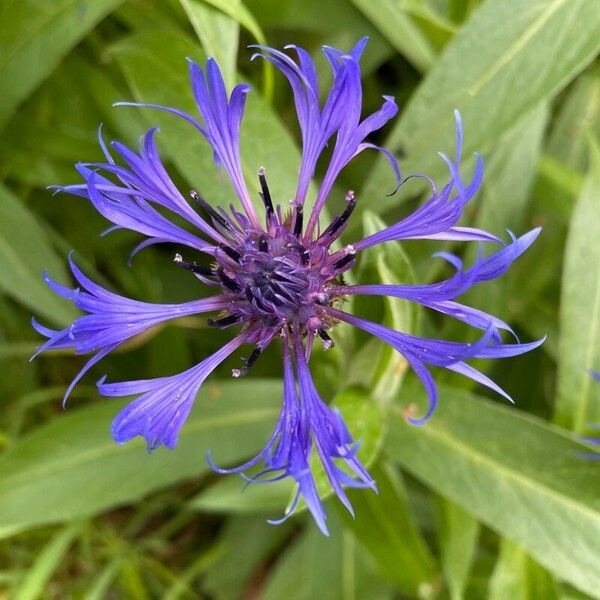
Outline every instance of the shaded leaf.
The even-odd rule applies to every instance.
[[[0,291],[14,299],[53,324],[65,325],[72,321],[76,313],[70,304],[66,303],[52,292],[42,280],[42,271],[47,270],[52,277],[64,282],[68,281],[63,262],[57,257],[44,228],[31,213],[26,205],[5,188],[0,185],[0,265]]]
[[[94,0],[94,2],[82,2],[78,0],[58,0],[50,2],[43,0],[4,0],[0,6],[0,129],[17,107],[53,70],[68,51],[102,19],[119,5],[123,0]]]

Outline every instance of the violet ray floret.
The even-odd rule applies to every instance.
[[[132,255],[153,244],[176,244],[175,264],[192,274],[191,283],[219,289],[215,295],[179,304],[153,304],[125,298],[93,282],[69,259],[78,288],[70,289],[44,275],[50,288],[85,313],[67,327],[56,331],[34,321],[34,328],[47,339],[35,354],[52,349],[69,349],[78,354],[92,354],[68,388],[64,399],[85,373],[119,345],[152,328],[179,317],[209,313],[207,325],[221,329],[238,328],[229,343],[182,373],[151,379],[109,383],[103,377],[98,384],[99,393],[109,397],[136,396],[114,419],[111,433],[118,444],[142,435],[151,451],[162,445],[173,448],[202,384],[213,370],[245,344],[252,347],[239,367],[232,369],[233,377],[244,377],[274,339],[282,345],[283,397],[279,420],[261,452],[238,467],[218,468],[209,454],[208,463],[218,473],[240,473],[248,483],[266,483],[290,477],[296,484],[295,495],[280,522],[290,517],[303,500],[323,533],[327,534],[326,515],[312,468],[316,459],[321,464],[329,485],[342,504],[353,513],[345,488],[377,488],[359,457],[359,448],[340,413],[324,403],[310,374],[309,363],[315,338],[327,349],[334,346],[334,326],[341,321],[366,331],[401,353],[423,383],[430,402],[424,416],[408,418],[414,425],[422,425],[433,415],[439,394],[430,368],[444,368],[463,375],[511,400],[498,385],[467,362],[475,358],[507,358],[532,350],[542,342],[505,344],[501,332],[513,332],[505,321],[456,300],[473,286],[500,277],[536,239],[539,228],[517,238],[509,233],[509,243],[486,231],[458,225],[466,205],[476,196],[483,178],[483,160],[477,155],[471,180],[463,181],[461,173],[463,130],[459,113],[455,112],[456,138],[454,159],[440,155],[448,169],[448,181],[440,188],[424,174],[401,176],[394,154],[365,140],[395,116],[398,109],[392,96],[384,96],[380,109],[363,117],[360,61],[368,39],[362,38],[348,53],[327,46],[322,49],[332,71],[332,86],[323,97],[314,63],[306,51],[296,46],[287,47],[293,54],[260,46],[256,55],[272,63],[290,83],[302,138],[302,152],[295,194],[289,203],[271,193],[266,167],[255,165],[264,217],[257,214],[244,177],[241,161],[240,130],[249,86],[240,84],[228,95],[218,64],[210,58],[204,68],[189,59],[189,74],[198,116],[158,104],[118,103],[164,111],[184,120],[211,145],[216,165],[225,171],[237,202],[226,209],[213,205],[196,191],[184,195],[176,186],[162,163],[155,140],[158,129],[149,129],[135,152],[119,142],[106,143],[99,128],[98,137],[106,162],[79,163],[76,167],[84,182],[53,188],[86,199],[112,224],[107,231],[126,228],[146,237],[135,248]],[[345,207],[328,223],[322,223],[322,210],[342,169],[365,149],[376,149],[389,163],[397,186],[416,176],[429,184],[430,196],[414,213],[364,238],[339,244],[360,201],[360,192],[347,191]],[[473,265],[465,269],[461,259],[447,252],[436,253],[456,271],[450,278],[436,283],[387,285],[375,282],[356,285],[346,285],[341,276],[359,260],[362,251],[382,243],[408,239],[493,242],[495,250],[487,256],[482,247]],[[406,299],[458,320],[484,332],[476,342],[466,343],[426,338],[388,328],[341,309],[343,301],[357,295],[386,296]],[[328,143],[332,150],[310,211],[305,205],[317,163]]]

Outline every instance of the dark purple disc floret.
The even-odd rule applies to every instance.
[[[225,170],[240,204],[227,210],[212,205],[196,191],[181,194],[160,160],[155,141],[156,128],[147,132],[137,153],[114,141],[111,146],[116,157],[98,134],[106,162],[76,165],[85,183],[56,188],[87,199],[112,225],[109,231],[125,227],[146,236],[133,253],[156,243],[175,243],[180,249],[173,261],[216,292],[212,297],[179,304],[154,304],[132,300],[106,290],[86,277],[70,258],[71,268],[79,287],[71,291],[45,276],[52,289],[86,313],[64,330],[54,331],[34,322],[35,329],[49,339],[38,349],[69,348],[92,356],[69,387],[66,396],[86,371],[123,342],[162,322],[187,315],[210,313],[209,326],[237,331],[226,345],[183,373],[153,379],[97,384],[105,396],[137,396],[115,418],[111,431],[118,444],[143,435],[150,449],[174,446],[202,383],[215,368],[245,343],[253,347],[247,359],[231,373],[236,377],[244,376],[271,342],[281,343],[283,362],[283,399],[279,421],[262,451],[244,465],[231,469],[212,468],[220,472],[240,472],[252,483],[294,478],[298,490],[283,519],[291,515],[302,497],[322,531],[327,534],[326,517],[311,468],[311,454],[316,454],[338,499],[352,512],[344,487],[377,487],[357,456],[358,447],[340,414],[322,401],[307,367],[315,340],[329,348],[333,346],[332,328],[342,320],[386,342],[403,355],[425,386],[430,406],[423,417],[409,419],[420,426],[434,413],[438,392],[429,367],[447,368],[511,398],[492,381],[465,361],[474,358],[503,358],[528,352],[542,342],[503,344],[500,332],[512,330],[503,320],[455,300],[472,286],[501,276],[540,234],[537,228],[506,244],[488,232],[457,225],[465,206],[478,191],[483,175],[483,162],[478,155],[471,182],[461,180],[462,124],[456,112],[456,153],[453,161],[444,155],[450,178],[440,191],[427,176],[418,175],[430,184],[430,198],[410,215],[376,233],[343,246],[339,241],[357,204],[357,196],[349,190],[343,210],[323,224],[321,213],[340,171],[366,148],[383,153],[400,183],[401,179],[395,157],[388,151],[364,140],[394,117],[398,109],[392,96],[384,96],[381,109],[361,120],[362,92],[359,62],[367,41],[363,38],[348,54],[326,46],[323,51],[331,66],[333,82],[322,106],[315,66],[306,51],[293,45],[297,60],[273,48],[259,47],[256,56],[272,62],[284,75],[291,85],[302,138],[302,157],[295,195],[289,202],[271,196],[266,169],[256,165],[263,210],[257,214],[242,173],[240,157],[240,127],[249,86],[240,84],[228,95],[217,63],[209,58],[205,69],[189,60],[190,77],[200,119],[172,107],[141,105],[172,113],[188,121],[212,146],[216,163]],[[456,272],[447,280],[425,285],[346,284],[341,276],[354,266],[360,252],[377,244],[408,239],[494,242],[500,249],[487,256],[480,255],[469,269],[454,254],[438,253]],[[342,300],[357,295],[388,296],[407,299],[461,321],[483,332],[478,342],[464,343],[424,338],[391,329],[342,311]],[[319,158],[328,143],[332,154],[310,211],[306,207],[307,195]],[[198,252],[208,257],[210,263],[193,261]],[[169,218],[174,215],[188,225],[183,227]]]

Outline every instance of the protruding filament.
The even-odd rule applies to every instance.
[[[303,227],[303,205],[297,205],[295,212],[295,219],[294,224],[293,233],[297,238],[301,235]]]
[[[230,315],[220,319],[215,320],[209,318],[206,323],[211,327],[216,327],[221,329],[226,328],[237,323],[241,320],[241,316],[237,315]]]
[[[268,252],[269,250],[269,245],[267,240],[265,236],[263,235],[262,234],[259,238],[259,250],[262,252]]]
[[[241,369],[233,369],[232,372],[233,377],[239,378],[245,375],[249,371],[256,361],[262,352],[261,348],[257,346],[253,351],[249,358],[245,362]]]
[[[232,226],[230,222],[222,215],[212,207],[194,190],[190,190],[190,195],[209,216],[226,230],[230,232],[232,231]]]
[[[221,267],[219,267],[216,272],[217,275],[225,287],[234,292],[239,292],[241,289],[240,285],[233,279],[226,275]]]
[[[340,230],[346,225],[356,206],[356,200],[353,191],[349,191],[346,196],[346,200],[347,204],[346,208],[342,214],[335,217],[333,220],[325,230],[321,236],[321,238],[325,238],[332,237],[330,238],[338,237],[341,232]]]
[[[183,268],[195,274],[200,275],[206,277],[215,277],[215,271],[209,268],[200,266],[195,263],[190,263],[184,260],[180,254],[176,254],[174,258],[174,262]]]
[[[355,259],[356,255],[356,251],[353,249],[349,249],[344,257],[340,259],[334,263],[334,269],[339,270],[343,269],[348,265]]]
[[[219,244],[219,248],[230,258],[234,261],[234,262],[239,263],[241,257],[240,253],[235,250],[227,245],[225,244]]]
[[[320,338],[322,339],[324,348],[329,349],[335,346],[335,345],[333,341],[324,329],[319,329],[317,332]]]
[[[274,215],[274,207],[272,202],[272,198],[267,184],[264,167],[260,167],[258,173],[259,181],[262,192],[260,193],[260,197],[261,197],[265,206],[266,215],[267,219],[267,224]]]

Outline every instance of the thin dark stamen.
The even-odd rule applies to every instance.
[[[333,236],[340,228],[346,224],[355,209],[356,203],[353,191],[349,191],[346,197],[347,206],[343,213],[337,216],[324,231],[321,237]]]
[[[225,274],[222,268],[218,268],[216,273],[223,284],[226,287],[230,290],[238,293],[241,289],[240,285],[236,281]]]
[[[236,263],[240,263],[239,262],[241,258],[241,254],[232,248],[223,243],[219,244],[219,248]]]
[[[346,266],[354,260],[356,256],[356,252],[350,252],[345,256],[334,263],[334,268],[337,270],[344,268]]]
[[[269,250],[269,246],[267,240],[262,234],[259,238],[259,251],[264,252],[268,252]]]
[[[262,352],[261,348],[257,346],[254,350],[250,356],[245,362],[241,369],[232,369],[232,375],[237,378],[245,375],[249,371],[256,361]]]
[[[293,233],[297,238],[301,235],[303,226],[303,205],[297,205],[295,212],[295,219]]]
[[[237,323],[241,320],[241,316],[235,315],[229,315],[229,316],[216,320],[211,318],[207,319],[207,324],[211,327],[224,328],[228,327]]]
[[[324,329],[318,329],[317,332],[319,336],[323,341],[323,344],[325,349],[329,349],[335,346],[335,344],[328,334],[326,332]]]
[[[190,195],[209,216],[221,226],[228,231],[232,231],[232,227],[229,221],[218,212],[205,201],[195,190],[191,190]]]
[[[265,175],[265,171],[264,167],[260,167],[258,174],[260,184],[262,192],[260,195],[262,199],[265,206],[267,221],[274,215],[274,209],[270,192],[267,183]]]
[[[174,262],[183,268],[195,274],[201,275],[205,277],[215,277],[215,271],[209,268],[200,266],[195,263],[190,263],[184,260],[180,254],[176,254],[174,258]]]

